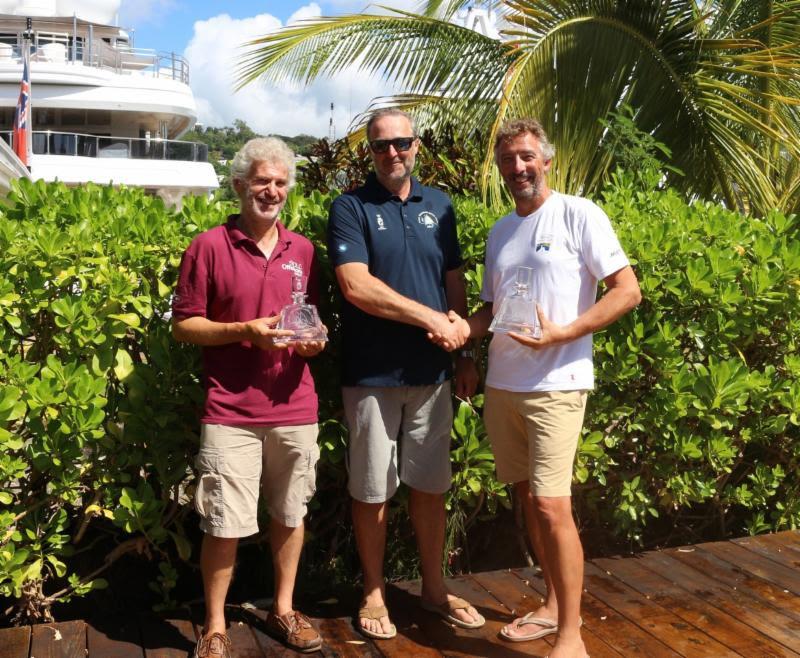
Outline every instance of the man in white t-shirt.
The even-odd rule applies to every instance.
[[[572,515],[570,491],[574,459],[583,421],[587,391],[593,389],[592,333],[613,322],[638,304],[641,298],[637,279],[605,213],[591,201],[549,190],[546,177],[555,152],[540,124],[527,118],[504,124],[495,138],[495,160],[516,204],[515,211],[500,219],[489,234],[482,291],[483,307],[468,319],[472,337],[484,336],[504,297],[512,291],[519,265],[533,268],[532,291],[541,327],[541,336],[495,333],[490,344],[484,414],[484,419],[495,456],[498,480],[511,483],[522,502],[529,534],[548,589],[544,605],[504,627],[500,634],[509,641],[523,641],[558,634],[549,658],[584,658],[586,651],[580,635],[580,604],[583,576],[583,553]],[[467,359],[459,359],[455,387],[459,397],[473,394],[478,375]],[[607,291],[597,300],[597,282],[603,280]]]

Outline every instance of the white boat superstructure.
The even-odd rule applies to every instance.
[[[90,181],[143,187],[174,202],[186,193],[205,194],[219,186],[205,145],[176,139],[195,124],[198,110],[189,83],[189,65],[180,55],[133,48],[128,34],[119,27],[85,19],[103,17],[99,3],[35,0],[18,3],[14,13],[0,14],[0,137],[9,143],[22,72],[22,60],[27,17],[31,17],[30,58],[33,147],[31,178],[60,181],[73,185]],[[83,6],[83,13],[62,16],[56,15],[77,6]],[[0,10],[10,3],[0,0]]]

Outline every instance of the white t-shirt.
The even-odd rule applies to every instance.
[[[518,266],[533,267],[532,296],[541,306],[546,317],[558,325],[568,325],[596,302],[597,282],[627,266],[629,262],[605,213],[590,200],[552,192],[539,209],[524,218],[513,212],[498,220],[491,230],[488,240],[481,298],[493,304],[493,313],[497,313],[503,298],[512,291]],[[592,389],[594,385],[591,334],[565,344],[536,351],[503,334],[493,334],[489,351],[489,365],[486,384],[495,388],[518,392]]]

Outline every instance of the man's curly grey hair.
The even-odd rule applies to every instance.
[[[286,167],[289,187],[294,186],[296,175],[295,156],[293,152],[284,141],[276,137],[264,137],[249,140],[234,156],[231,166],[231,185],[234,179],[246,180],[255,162],[268,162]]]
[[[552,160],[555,154],[555,149],[544,130],[542,126],[537,120],[530,118],[523,118],[505,122],[496,133],[494,147],[495,159],[497,159],[498,152],[501,145],[521,135],[529,133],[535,137],[539,142],[542,157],[545,161]]]

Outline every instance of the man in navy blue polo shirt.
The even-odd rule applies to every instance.
[[[410,487],[409,509],[419,548],[423,580],[421,605],[461,627],[478,628],[485,619],[467,602],[447,592],[441,569],[445,529],[444,495],[451,483],[449,448],[452,408],[450,387],[451,359],[447,351],[461,347],[467,339],[466,299],[453,209],[445,193],[423,186],[411,176],[419,144],[410,115],[394,108],[374,112],[366,126],[374,170],[364,186],[335,200],[330,211],[328,248],[343,296],[343,399],[349,431],[348,461],[353,523],[364,576],[364,599],[358,615],[361,631],[369,637],[387,639],[397,634],[385,607],[383,569],[388,502],[402,481]]]

